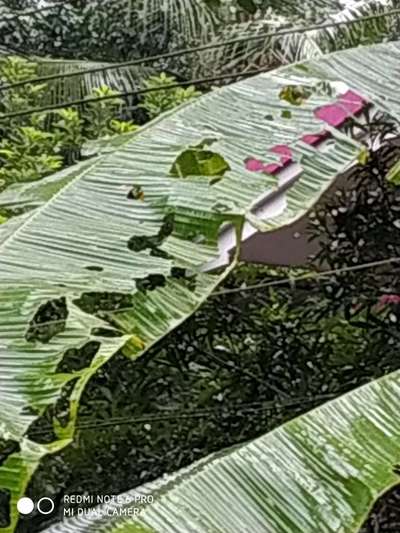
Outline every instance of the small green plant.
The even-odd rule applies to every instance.
[[[54,133],[49,133],[32,126],[23,126],[18,128],[12,135],[3,139],[0,144],[0,161],[2,165],[0,169],[0,184],[7,186],[10,183],[24,181],[32,181],[40,178],[61,168],[63,164],[63,158],[59,153],[57,137]]]
[[[73,163],[80,158],[82,147],[87,140],[132,131],[138,128],[130,122],[115,119],[122,100],[115,98],[88,103],[84,112],[71,108],[34,114],[3,120],[0,125],[1,138],[0,145],[0,190],[12,183],[37,180],[65,166]],[[20,87],[14,87],[6,92],[0,103],[0,112],[6,114],[43,106],[45,102],[47,85],[29,83]],[[21,58],[9,57],[0,65],[0,81],[6,84],[10,84],[27,81],[37,76],[37,65]],[[94,90],[89,98],[97,98],[116,95],[114,91],[104,86]]]
[[[155,91],[146,93],[140,107],[146,110],[149,118],[154,118],[162,113],[174,108],[197,97],[201,94],[193,85],[186,88],[180,87],[178,86],[171,89]],[[177,82],[176,77],[170,76],[164,73],[159,74],[161,75],[149,77],[144,83],[144,89],[156,89],[168,85],[175,85]]]
[[[66,163],[73,163],[79,156],[80,150],[85,140],[85,136],[83,130],[83,121],[79,113],[76,109],[72,109],[62,109],[57,112],[58,119],[53,125],[55,137],[56,137],[60,151]]]
[[[110,98],[89,103],[86,107],[84,117],[86,125],[85,130],[88,139],[96,139],[100,137],[109,136],[118,133],[126,133],[134,130],[138,127],[130,122],[117,120],[115,117],[124,100],[115,97],[118,93],[106,86],[102,86],[93,90],[89,98]]]
[[[14,87],[3,94],[1,101],[1,111],[4,113],[11,113],[20,111],[31,107],[40,106],[47,86],[46,84],[34,84],[30,83],[19,87]],[[37,65],[21,58],[20,57],[7,57],[1,64],[0,73],[1,82],[5,84],[12,84],[29,80],[37,76]],[[40,122],[43,120],[43,114],[32,117],[20,117],[20,118],[2,122],[1,127],[3,131],[13,127],[15,123],[22,124],[27,123],[31,124],[32,120]]]

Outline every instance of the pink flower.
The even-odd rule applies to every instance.
[[[378,303],[381,307],[382,306],[390,304],[396,304],[400,303],[400,295],[392,294],[385,294],[380,296]]]

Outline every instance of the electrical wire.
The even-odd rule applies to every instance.
[[[400,257],[398,258],[391,258],[383,260],[371,262],[349,267],[345,267],[322,272],[309,272],[305,274],[294,277],[293,276],[284,278],[279,280],[275,280],[231,289],[226,289],[212,293],[208,298],[217,297],[244,292],[282,285],[292,285],[298,281],[309,280],[317,280],[321,278],[330,277],[337,274],[368,269],[395,263],[400,263]],[[105,315],[114,315],[135,309],[135,306],[125,306],[112,311],[99,310]],[[51,324],[64,324],[67,319],[58,319],[35,323],[34,322],[33,327],[38,328]]]
[[[228,413],[233,413],[237,416],[246,416],[246,414],[268,411],[281,408],[327,400],[333,398],[338,394],[332,393],[327,393],[314,396],[299,397],[292,400],[282,401],[257,402],[229,404],[229,406],[220,405],[209,408],[197,409],[186,411],[179,409],[168,409],[169,413],[164,412],[159,414],[150,413],[146,415],[133,417],[111,417],[106,420],[98,419],[99,420],[88,419],[88,421],[83,420],[75,426],[75,430],[86,430],[111,427],[130,424],[136,424],[174,420],[179,420],[199,418],[221,411]],[[46,428],[31,429],[29,433],[33,436],[47,433],[52,431],[52,426]]]
[[[400,258],[393,258],[389,259],[381,260],[348,267],[344,267],[340,269],[334,269],[323,272],[314,273],[313,271],[302,275],[281,280],[276,280],[269,282],[261,283],[244,287],[230,289],[226,289],[213,293],[211,296],[215,297],[230,294],[245,292],[262,288],[297,282],[298,281],[312,279],[318,279],[326,277],[330,277],[336,274],[356,271],[368,268],[372,268],[385,265],[385,264],[396,263],[400,262]]]
[[[262,69],[256,69],[228,74],[189,80],[157,87],[152,87],[141,89],[134,91],[128,91],[105,96],[95,97],[89,97],[82,99],[66,102],[54,104],[50,104],[46,106],[24,110],[6,114],[0,114],[0,121],[14,118],[58,109],[62,109],[73,106],[80,105],[102,101],[116,99],[129,96],[137,96],[153,92],[163,91],[181,87],[195,85],[208,82],[208,83],[227,79],[236,79],[242,77],[248,77],[268,71],[269,69],[266,68]]]
[[[43,76],[6,85],[1,86],[0,90],[6,90],[34,83],[39,83],[56,79],[62,79],[105,71],[109,70],[141,65],[166,59],[169,59],[186,55],[220,48],[226,46],[283,36],[306,33],[313,31],[351,25],[359,23],[388,17],[396,15],[400,15],[400,9],[395,9],[374,15],[370,15],[351,20],[330,22],[322,24],[270,32],[261,33],[257,35],[239,38],[187,48],[170,52],[127,61],[101,67],[95,67],[84,70],[78,70],[70,72]]]

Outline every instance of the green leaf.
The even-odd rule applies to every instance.
[[[398,162],[394,164],[392,168],[389,171],[387,175],[387,180],[395,185],[400,185],[400,161],[398,161]]]
[[[299,106],[303,104],[310,96],[312,91],[307,87],[291,85],[283,88],[280,93],[280,99],[284,100],[293,105]]]
[[[360,165],[366,165],[370,158],[370,153],[368,148],[364,147],[359,152],[357,160]]]
[[[400,370],[392,374],[359,388],[296,419],[251,442],[214,454],[168,477],[121,495],[123,501],[136,494],[147,496],[149,503],[135,506],[141,512],[136,520],[120,516],[116,519],[76,519],[48,528],[45,533],[112,533],[125,530],[125,524],[149,527],[155,533],[165,533],[172,523],[174,533],[193,531],[197,533],[244,531],[267,531],[283,533],[357,533],[377,498],[384,492],[400,482],[397,472],[400,455],[400,419],[397,412],[400,399]]]
[[[181,153],[173,164],[170,173],[173,176],[184,178],[191,176],[201,176],[212,177],[217,176],[222,177],[226,172],[230,170],[230,167],[226,160],[219,154],[210,150],[204,150],[200,147],[193,147],[195,148],[190,148]]]

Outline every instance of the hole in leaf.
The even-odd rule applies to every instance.
[[[166,252],[158,248],[153,248],[155,249],[151,250],[150,255],[154,257],[159,257],[165,259],[170,259],[170,255]]]
[[[124,334],[120,331],[115,329],[109,328],[104,328],[101,327],[97,328],[93,328],[91,331],[91,335],[96,336],[113,338],[114,337],[119,337],[123,335]]]
[[[132,306],[132,299],[131,295],[122,293],[112,292],[85,292],[87,293],[82,293],[79,299],[74,300],[74,304],[78,306],[83,311],[90,314],[96,314],[103,311],[116,311],[120,309]]]
[[[398,531],[398,525],[400,521],[400,485],[397,485],[390,489],[377,499],[364,523],[360,529],[360,533],[368,533]]]
[[[34,407],[28,405],[24,405],[26,406],[23,406],[21,413],[24,416],[37,416],[40,414],[39,410],[34,408]]]
[[[219,201],[212,205],[212,210],[218,213],[224,213],[229,212],[230,208],[231,210],[230,206],[223,202]]]
[[[94,340],[85,344],[82,348],[78,349],[70,349],[66,351],[62,360],[59,364],[57,368],[57,372],[62,373],[70,373],[81,370],[87,367],[91,364],[93,358],[96,354],[101,344],[100,342]]]
[[[147,249],[153,249],[159,245],[160,241],[158,235],[153,236],[134,236],[129,239],[128,244],[128,248],[134,252],[138,252],[143,251]]]
[[[171,235],[174,229],[175,216],[172,212],[165,215],[159,231],[157,235],[150,236],[134,236],[129,239],[128,244],[129,249],[135,252],[139,252],[147,249],[151,250],[150,254],[153,256],[168,258],[168,254],[158,248],[167,237]]]
[[[303,104],[312,94],[312,90],[310,87],[294,85],[290,85],[282,88],[279,94],[279,99],[286,101],[292,105],[299,106]]]
[[[281,114],[282,118],[289,119],[292,117],[292,114],[290,110],[286,109],[281,112]]]
[[[127,197],[129,199],[144,201],[144,193],[141,186],[139,185],[133,185],[132,189],[128,192]]]
[[[9,456],[20,451],[20,447],[18,442],[11,440],[6,440],[0,439],[0,466],[2,466],[5,462]]]
[[[27,331],[25,337],[28,342],[33,342],[38,341],[43,343],[47,343],[55,336],[65,330],[66,320],[68,316],[68,311],[65,298],[61,298],[48,301],[40,306],[31,321]]]
[[[104,270],[102,267],[101,267],[93,265],[94,266],[87,266],[84,268],[90,271],[101,272]]]
[[[159,287],[165,286],[166,280],[165,276],[157,274],[151,274],[146,277],[142,279],[137,279],[136,284],[138,290],[144,292],[148,290],[152,291]]]
[[[51,406],[48,413],[51,413],[51,418],[52,422],[54,422],[59,423],[62,427],[66,427],[70,421],[70,398],[74,388],[76,380],[72,380],[64,386],[62,390],[61,395],[58,399],[55,405]],[[47,427],[49,431],[53,431],[53,423],[51,425],[43,423],[42,430]],[[82,369],[89,365],[82,364]],[[39,426],[36,426],[37,431],[40,431]],[[90,364],[90,361],[87,362]]]
[[[223,156],[213,151],[208,148],[216,139],[206,139],[199,144],[191,147],[185,150],[177,157],[170,170],[170,175],[175,177],[184,178],[191,176],[204,176],[214,178],[211,184],[215,182],[216,177],[222,178],[227,171],[231,170],[229,165]]]
[[[189,290],[194,291],[196,288],[197,278],[196,274],[191,274],[188,270],[178,267],[173,267],[171,270],[171,277],[179,280],[182,281]]]
[[[186,269],[178,267],[173,267],[171,270],[171,277],[178,279],[185,278],[186,278]]]
[[[172,234],[174,227],[175,220],[175,216],[173,213],[169,213],[164,216],[163,222],[158,235],[161,240],[163,240]]]
[[[11,522],[10,518],[10,514],[11,508],[10,509],[11,498],[11,494],[9,490],[4,489],[0,489],[0,528],[6,528],[10,526]]]

